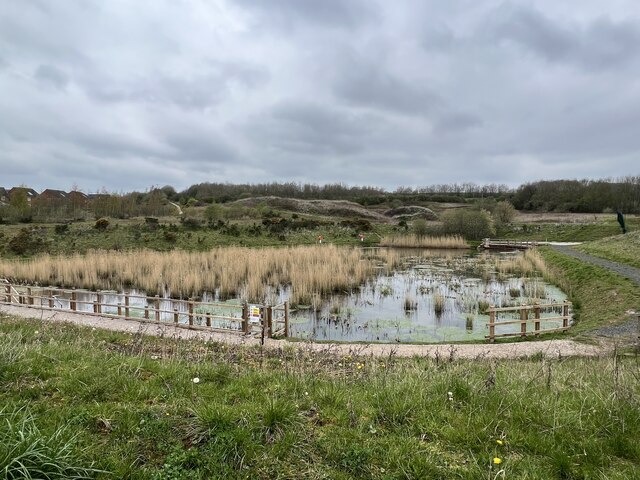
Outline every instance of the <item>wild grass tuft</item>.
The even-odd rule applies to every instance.
[[[99,471],[89,466],[81,457],[82,452],[77,435],[71,434],[69,428],[63,426],[58,428],[51,434],[42,433],[36,423],[36,419],[26,407],[17,408],[5,407],[0,411],[0,471],[4,479],[78,479],[93,478]]]

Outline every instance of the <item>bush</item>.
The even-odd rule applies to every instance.
[[[416,219],[416,220],[412,222],[412,228],[413,232],[416,236],[421,237],[425,236],[428,232],[428,226],[426,220],[422,219]]]
[[[33,228],[22,228],[19,233],[10,240],[7,246],[10,252],[19,255],[25,255],[32,254],[45,249],[46,245],[45,238],[41,235],[39,231]]]
[[[493,219],[487,210],[475,210],[464,208],[447,210],[441,217],[445,234],[456,234],[463,235],[466,239],[477,240],[488,237],[494,236],[496,232]]]
[[[497,203],[493,208],[492,213],[493,218],[495,222],[496,226],[501,227],[510,224],[513,220],[517,212],[513,205],[507,201],[502,201]]]
[[[59,224],[54,227],[55,234],[61,235],[67,233],[69,228],[69,224]]]
[[[109,223],[108,219],[104,218],[99,218],[95,223],[95,228],[102,231],[106,230],[109,225]]]

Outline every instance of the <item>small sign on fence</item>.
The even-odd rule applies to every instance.
[[[253,324],[260,324],[262,319],[261,312],[261,307],[258,305],[250,305],[249,308],[249,322]]]

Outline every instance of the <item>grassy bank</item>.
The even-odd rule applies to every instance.
[[[30,478],[12,459],[16,452],[25,452],[20,461],[31,470],[42,469],[64,473],[39,478],[66,478],[85,474],[101,478],[161,479],[236,478],[384,479],[417,478],[569,478],[632,479],[640,466],[640,385],[636,358],[489,361],[480,359],[472,361],[382,358],[336,357],[328,352],[291,351],[267,352],[244,347],[146,337],[0,317],[0,417],[0,470],[9,478]]]
[[[505,231],[500,233],[501,237],[509,239],[518,239],[540,241],[564,241],[568,242],[581,241],[592,241],[620,234],[621,230],[619,225],[615,219],[615,214],[610,219],[606,220],[597,219],[592,223],[531,223],[515,224],[511,226]],[[640,217],[630,216],[626,218],[629,230],[636,230],[640,229]]]
[[[578,250],[599,257],[640,268],[640,231],[637,231],[622,235],[618,235],[600,240],[586,243],[577,247]]]
[[[640,288],[628,280],[604,268],[583,262],[577,259],[562,254],[550,248],[542,248],[541,251],[554,277],[554,281],[568,294],[574,308],[574,317],[578,321],[571,329],[571,333],[579,333],[605,326],[616,324],[629,319],[625,311],[638,309],[640,305]]]

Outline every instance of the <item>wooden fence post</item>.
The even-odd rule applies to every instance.
[[[540,308],[539,303],[536,303],[534,307],[534,314],[535,320],[534,325],[535,335],[539,335],[540,333]]]
[[[527,326],[526,324],[528,317],[528,311],[525,304],[521,304],[520,314],[521,326],[521,337],[525,337],[526,335]]]
[[[117,314],[120,318],[122,315],[122,303],[118,302],[117,307]]]
[[[489,310],[490,319],[489,322],[489,339],[492,344],[495,340],[495,325],[496,313],[494,309],[495,307],[494,305],[490,305]]]
[[[99,309],[99,305],[97,300],[96,299],[93,303],[93,313],[98,313]]]
[[[289,336],[289,306],[288,301],[284,301],[284,336],[285,338]]]
[[[567,301],[563,302],[563,320],[562,318],[564,331],[565,333],[567,328],[568,330],[569,314],[569,305]]]
[[[267,330],[266,330],[268,339],[269,338],[271,338],[273,333],[272,324],[272,305],[271,307],[270,305],[266,307],[266,326]]]
[[[179,318],[178,307],[174,307],[173,312],[174,310],[174,313],[173,320],[175,324],[178,324],[179,322]]]
[[[97,312],[95,313],[102,313],[102,305],[103,295],[100,293],[96,293]]]
[[[249,334],[250,329],[249,320],[249,310],[248,305],[245,301],[242,306],[243,329],[243,330],[245,334]]]
[[[207,327],[211,327],[212,323],[211,319],[211,315],[209,313],[205,313],[206,325]]]
[[[125,312],[125,317],[128,319],[130,317],[129,298],[128,294],[125,294],[124,296]]]
[[[156,322],[160,322],[160,304],[159,295],[157,295],[156,294],[154,303],[155,305],[155,320]]]
[[[144,318],[148,320],[149,318],[149,306],[147,303],[144,308]]]
[[[10,284],[7,284],[5,288],[5,290],[6,296],[5,294],[6,300],[5,298],[6,303],[12,303],[11,286]]]
[[[194,322],[194,309],[193,302],[191,298],[189,298],[188,303],[188,322],[189,326],[193,326]]]
[[[53,289],[50,289],[49,292],[48,304],[49,308],[54,308],[54,304]]]
[[[27,305],[33,305],[33,298],[32,289],[31,287],[27,287],[27,293],[26,300]]]
[[[70,308],[72,311],[76,311],[77,306],[76,302],[77,296],[75,289],[73,289],[71,293]]]

